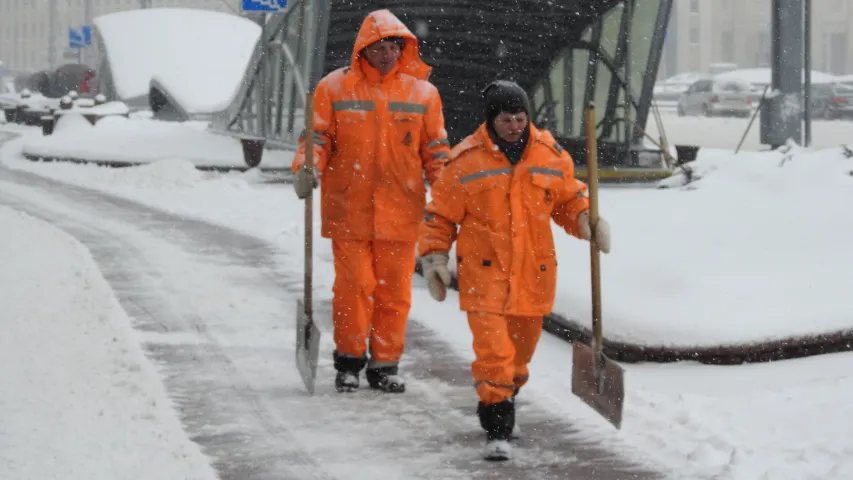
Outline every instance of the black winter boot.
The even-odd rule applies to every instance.
[[[339,354],[335,351],[333,355],[335,369],[337,370],[335,381],[335,387],[337,392],[351,392],[355,390],[359,387],[359,374],[366,364],[366,357],[357,357]]]
[[[368,367],[365,372],[366,377],[371,388],[381,390],[387,393],[405,393],[405,382],[401,376],[398,375],[398,366],[386,366],[384,367]]]
[[[484,458],[491,461],[502,461],[509,460],[511,454],[511,450],[509,442],[515,423],[515,406],[513,400],[505,400],[497,404],[485,405],[481,403],[478,406],[478,414],[481,425],[487,433],[487,445]]]

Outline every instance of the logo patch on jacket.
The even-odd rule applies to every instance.
[[[412,145],[413,139],[412,135],[410,131],[407,131],[406,134],[403,139],[403,144],[408,147]]]

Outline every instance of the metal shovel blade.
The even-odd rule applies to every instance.
[[[624,398],[624,387],[623,370],[619,365],[602,354],[599,358],[601,363],[597,365],[595,349],[582,343],[574,342],[572,378],[572,392],[617,428],[621,428]]]
[[[296,355],[296,359],[297,367],[304,383],[309,393],[313,395],[318,362],[319,348],[321,333],[311,317],[305,311],[303,300],[299,299],[297,303]]]

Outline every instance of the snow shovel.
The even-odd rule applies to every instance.
[[[590,208],[590,223],[592,234],[590,241],[592,302],[592,335],[591,347],[574,341],[572,379],[572,392],[617,428],[621,428],[624,397],[623,369],[617,364],[603,354],[602,323],[602,309],[600,275],[600,255],[595,234],[597,224],[599,219],[596,120],[594,105],[590,104],[585,111],[588,176],[588,188]]]
[[[305,215],[304,264],[304,298],[297,300],[296,358],[297,367],[308,392],[313,395],[318,362],[320,338],[322,334],[313,320],[313,299],[312,295],[313,283],[313,193],[309,193],[305,201],[304,211]],[[313,160],[314,139],[313,128],[313,93],[308,93],[306,97],[305,110],[305,131],[304,135],[305,157],[305,167],[313,174],[314,165]]]

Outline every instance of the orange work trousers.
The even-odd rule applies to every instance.
[[[414,242],[343,240],[332,240],[335,274],[333,289],[333,310],[334,340],[338,354],[362,358],[368,349],[368,337],[370,354],[369,367],[396,366],[404,350],[404,340],[408,316],[411,307],[412,281],[416,260],[416,246]]]
[[[467,313],[468,321],[473,337],[475,360],[472,364],[472,372],[480,402],[487,405],[499,403],[512,397],[515,390],[527,382],[529,374],[528,365],[532,358],[542,331],[543,316],[507,316],[499,314],[472,311]]]

